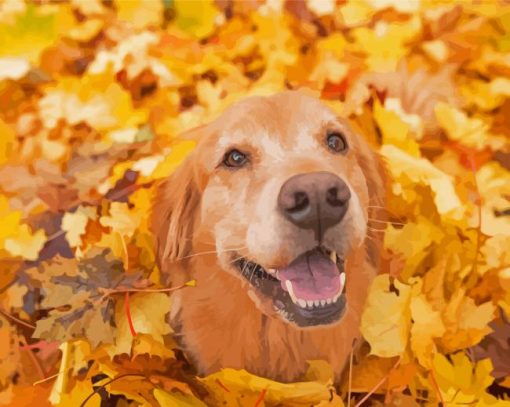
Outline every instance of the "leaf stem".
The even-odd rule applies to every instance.
[[[39,375],[43,381],[46,377],[46,373],[45,370],[41,364],[40,360],[37,357],[32,351],[33,350],[29,349],[28,354]],[[25,346],[21,346],[20,349],[25,349],[26,346],[28,346],[25,338],[24,337],[20,337],[20,342]]]
[[[36,326],[31,324],[16,317],[15,317],[12,315],[1,309],[0,310],[0,314],[1,314],[5,317],[17,323],[33,330],[37,329],[36,328]]]
[[[351,402],[352,388],[352,379],[353,359],[353,354],[354,348],[356,341],[354,338],[353,343],[351,349],[349,361],[349,367],[348,388],[348,392],[347,407],[350,407]]]
[[[356,407],[360,407],[364,402],[368,400],[371,395],[373,394],[388,380],[390,372],[398,367],[401,361],[401,358],[399,358],[388,374],[386,374],[366,395],[354,406]]]
[[[135,337],[137,334],[136,330],[135,330],[132,318],[130,309],[129,292],[125,292],[124,301],[124,305],[125,313],[127,318],[130,331],[132,336]]]
[[[106,296],[114,294],[137,293],[167,293],[179,290],[186,287],[193,286],[189,282],[181,285],[180,286],[164,288],[156,289],[143,288],[139,289],[134,288],[118,289],[113,289],[105,290],[106,292],[105,294]]]
[[[224,390],[227,392],[231,392],[230,391],[219,379],[216,379],[217,384]]]
[[[436,392],[438,397],[440,400],[442,406],[445,406],[444,398],[443,397],[441,391],[435,378],[435,374],[433,370],[431,368],[430,373],[431,382]]]
[[[106,388],[105,387],[113,382],[125,377],[141,377],[150,381],[145,375],[132,373],[126,373],[113,378],[102,385],[98,387],[90,394],[87,397],[80,405],[80,407],[85,407],[86,403],[96,394],[102,389]]]
[[[255,403],[254,407],[259,407],[263,401],[266,395],[267,391],[267,389],[263,389],[260,393],[260,394],[258,398]]]

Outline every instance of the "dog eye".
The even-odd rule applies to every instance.
[[[248,160],[246,154],[234,149],[226,153],[223,162],[224,165],[228,167],[241,167],[246,164]]]
[[[347,143],[344,136],[340,133],[335,131],[336,132],[330,132],[328,133],[326,141],[329,149],[334,152],[342,152],[346,150],[347,148]]]

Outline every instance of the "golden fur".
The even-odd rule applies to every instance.
[[[192,136],[197,137],[198,146],[177,171],[161,184],[154,202],[152,226],[156,239],[158,264],[173,286],[195,278],[198,286],[177,291],[172,297],[171,323],[179,336],[184,350],[202,375],[226,367],[243,368],[253,373],[282,381],[297,380],[307,369],[307,360],[324,359],[330,362],[338,378],[349,356],[354,339],[360,337],[359,322],[369,283],[377,271],[380,242],[366,236],[366,226],[369,206],[382,206],[385,192],[383,170],[380,160],[360,135],[355,133],[349,124],[317,100],[297,92],[286,92],[269,97],[253,97],[233,106],[214,122],[194,130]],[[283,267],[315,244],[312,232],[299,231],[276,215],[276,195],[283,182],[293,175],[312,171],[328,171],[337,174],[347,181],[355,197],[344,220],[323,236],[326,243],[334,247],[345,260],[347,309],[340,321],[334,324],[300,328],[282,319],[272,310],[271,301],[260,294],[236,273],[232,265],[232,254],[246,256],[267,267]],[[325,129],[332,126],[345,134],[349,145],[349,151],[343,156],[330,154],[321,143]],[[222,156],[232,147],[249,151],[252,158],[249,167],[234,171],[221,167]]]

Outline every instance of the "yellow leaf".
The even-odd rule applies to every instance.
[[[421,32],[421,22],[417,15],[413,15],[406,23],[388,23],[382,20],[377,21],[374,28],[362,27],[352,30],[352,35],[355,40],[353,47],[367,55],[366,61],[370,69],[377,72],[385,72],[395,70],[399,61],[407,52],[407,44]]]
[[[497,211],[505,210],[508,206],[508,200],[507,198],[510,194],[510,172],[496,162],[489,162],[480,169],[476,174],[477,186],[482,197],[481,220],[481,230],[485,235],[494,236],[500,234],[510,236],[510,217],[506,216],[497,216]]]
[[[413,156],[420,157],[419,147],[415,140],[411,137],[409,125],[403,121],[397,112],[382,107],[380,103],[377,100],[374,105],[374,118],[381,131],[383,139],[383,144],[392,144]]]
[[[439,213],[450,215],[456,219],[458,219],[463,215],[464,209],[458,196],[455,190],[453,178],[437,168],[429,161],[423,158],[417,158],[410,155],[395,146],[389,145],[383,145],[381,148],[381,153],[391,164],[389,167],[396,180],[400,182],[407,180],[417,183],[421,183],[430,186],[435,196],[434,201]],[[410,185],[414,188],[416,186]]]
[[[446,350],[450,352],[476,345],[486,335],[491,331],[488,325],[494,318],[495,307],[490,301],[477,306],[472,298],[465,296],[465,289],[460,289],[455,292],[443,313],[443,320],[446,328],[446,332],[440,340]]]
[[[142,214],[136,210],[131,210],[126,203],[118,202],[112,202],[109,211],[109,215],[102,216],[100,219],[100,223],[105,226],[111,227],[114,232],[118,232],[123,236],[131,237],[138,227],[142,218]]]
[[[198,38],[206,37],[211,34],[215,26],[215,19],[218,14],[218,10],[215,5],[214,1],[210,0],[191,1],[185,0],[174,0],[173,4],[174,4],[176,15],[175,25],[184,31]]]
[[[39,6],[29,3],[24,10],[11,21],[7,22],[0,22],[0,37],[2,41],[0,44],[0,56],[17,57],[23,57],[33,63],[37,63],[41,51],[50,45],[61,35],[67,31],[73,25],[74,20],[71,9],[68,5],[43,5]]]
[[[381,358],[373,355],[369,355],[363,358],[357,363],[353,365],[352,376],[352,386],[351,391],[358,393],[365,393],[370,391],[375,388],[380,381],[385,377],[395,364],[395,358]],[[383,391],[384,388],[379,390]],[[345,391],[344,387],[342,390]]]
[[[480,251],[484,256],[486,265],[490,268],[501,268],[510,265],[510,235],[495,235],[495,236],[488,238],[484,243],[480,250]]]
[[[150,335],[152,339],[160,343],[164,343],[163,336],[170,333],[171,329],[166,319],[166,315],[170,312],[171,301],[168,295],[164,293],[140,293],[130,295],[129,299],[130,311],[133,326],[136,332]],[[130,330],[127,316],[124,307],[124,299],[117,301],[115,313],[115,320],[117,327],[117,334],[114,345],[108,351],[115,354],[126,353],[130,354],[134,339]]]
[[[15,235],[5,239],[4,245],[5,249],[15,256],[21,256],[28,260],[37,260],[39,253],[47,239],[45,232],[42,229],[32,233],[28,225],[22,224]]]
[[[444,63],[447,59],[449,55],[449,50],[447,46],[444,41],[440,40],[434,40],[432,41],[427,41],[423,42],[422,47],[426,54],[430,57],[436,62],[440,63]]]
[[[177,392],[169,393],[160,389],[155,389],[153,394],[160,406],[161,407],[205,407],[208,406],[197,398],[193,396]]]
[[[181,141],[174,146],[166,156],[163,161],[158,164],[152,175],[154,179],[163,178],[169,176],[184,160],[191,151],[195,148],[196,142],[191,140],[184,140],[186,141]]]
[[[335,391],[332,386],[316,382],[311,382],[281,383],[253,375],[244,370],[236,370],[228,368],[207,376],[201,380],[210,390],[212,399],[217,403],[226,402],[227,405],[237,405],[238,401],[243,403],[243,405],[254,405],[262,392],[265,392],[264,401],[268,405],[283,403],[287,405],[294,403],[301,405],[310,405],[325,400],[329,400],[331,396],[331,390]],[[228,393],[225,388],[229,389]]]
[[[392,289],[389,275],[380,275],[375,278],[369,289],[367,301],[361,320],[361,332],[370,345],[371,349],[371,354],[384,357],[389,357],[401,355],[406,348],[411,324],[410,318],[409,305],[411,295],[411,291],[410,287],[401,283],[397,280],[393,280],[393,287]]]
[[[340,83],[344,79],[347,74],[349,69],[348,65],[329,56],[324,58],[323,58],[320,64],[318,64],[314,71],[310,74],[309,79],[317,82],[319,88],[322,88],[326,82],[336,83]]]
[[[137,126],[146,122],[147,112],[142,109],[134,109],[130,95],[117,83],[111,81],[111,73],[106,72],[100,74],[86,75],[78,79],[70,78],[63,79],[53,88],[49,88],[44,97],[39,100],[38,105],[43,123],[46,128],[50,129],[56,126],[59,120],[65,120],[72,126],[84,121],[97,130],[108,130],[122,125],[124,127]]]
[[[145,0],[116,0],[115,3],[119,19],[129,21],[135,28],[159,27],[163,20],[163,1]]]
[[[309,366],[304,378],[308,381],[317,381],[326,384],[333,383],[334,377],[334,372],[332,367],[329,362],[322,360],[310,360],[306,362],[310,365]]]
[[[0,227],[0,248],[3,247],[4,240],[8,237],[15,235],[17,232],[20,224],[21,218],[21,212],[17,211],[12,211],[9,206],[9,201],[4,195],[0,195],[0,217],[2,220],[2,227]]]
[[[504,138],[490,134],[489,130],[490,126],[484,120],[475,117],[471,118],[467,116],[464,112],[453,107],[445,103],[439,102],[435,108],[436,117],[440,126],[444,129],[451,140],[458,141],[466,146],[481,150],[487,147],[494,149],[499,149],[506,145]]]
[[[467,404],[475,403],[479,399],[486,396],[485,390],[495,379],[489,374],[492,370],[492,365],[491,361],[487,359],[474,364],[469,359],[463,352],[450,355],[451,362],[443,355],[439,353],[435,355],[433,363],[433,368],[435,379],[443,395],[443,398],[449,401],[452,405]]]
[[[357,0],[359,1],[347,2],[340,7],[339,12],[344,24],[348,27],[353,27],[367,23],[372,17],[374,13],[373,8],[369,5],[367,1],[363,0]]]
[[[62,224],[61,228],[66,232],[66,238],[69,243],[72,247],[77,247],[81,246],[82,242],[81,236],[85,234],[86,229],[89,219],[96,219],[96,214],[94,209],[89,207],[84,207],[80,206],[74,213],[65,213],[62,219]]]
[[[411,348],[416,356],[420,364],[427,368],[431,368],[433,356],[438,351],[433,338],[441,337],[444,334],[445,330],[440,313],[432,308],[432,307],[427,301],[424,295],[422,294],[412,298],[410,306],[413,323],[411,330]]]
[[[402,277],[406,278],[415,274],[417,267],[429,252],[433,245],[439,243],[444,236],[444,232],[433,223],[426,216],[418,215],[415,222],[409,222],[399,229],[393,226],[388,227],[384,236],[384,242],[386,247],[396,254],[402,254],[405,259],[405,264],[402,273]]]
[[[342,58],[344,55],[344,51],[347,44],[347,41],[344,36],[340,32],[336,32],[324,38],[321,38],[316,41],[316,47],[319,52],[323,55],[331,54],[333,56],[338,59]]]
[[[154,338],[150,335],[141,333],[137,333],[136,337],[133,338],[132,349],[132,355],[145,355],[143,354],[155,355],[165,359],[175,358],[175,355],[169,343],[163,343]],[[177,344],[173,343],[173,347],[178,348]]]

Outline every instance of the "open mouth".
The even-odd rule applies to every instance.
[[[260,265],[244,258],[239,259],[235,263],[237,269],[246,280],[262,294],[272,299],[275,310],[285,319],[302,327],[330,324],[340,319],[345,310],[346,300],[344,291],[345,285],[344,261],[338,257],[336,253],[321,246],[300,255],[287,266],[280,269],[265,269]]]

